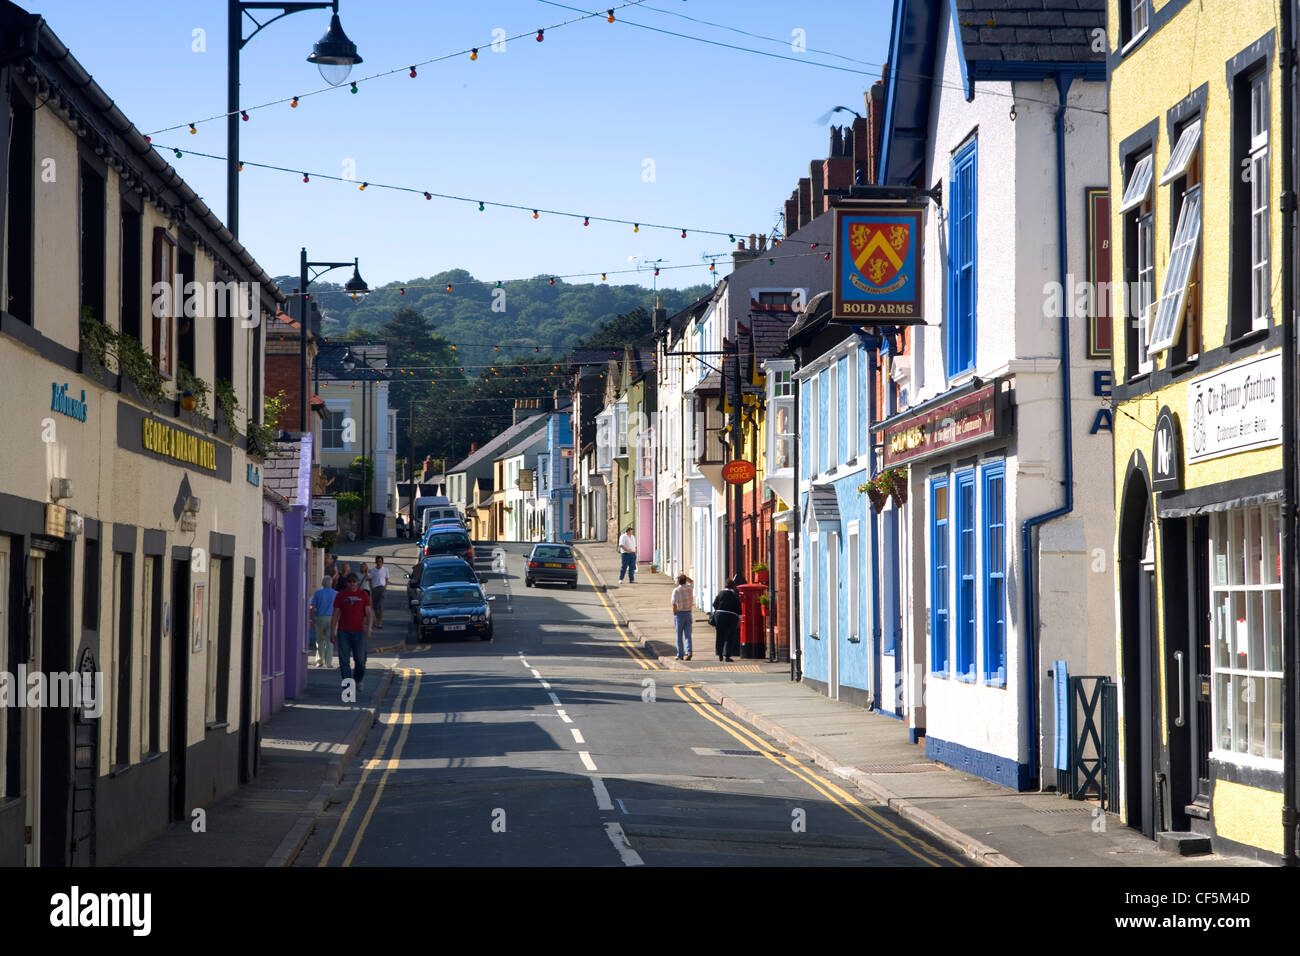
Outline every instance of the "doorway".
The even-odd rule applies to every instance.
[[[170,818],[173,822],[187,819],[186,758],[188,735],[188,686],[190,651],[190,560],[186,558],[172,560],[172,586],[170,619],[171,689],[169,713],[169,796]]]
[[[1155,831],[1153,723],[1157,715],[1153,704],[1153,651],[1157,634],[1154,531],[1147,485],[1142,474],[1131,475],[1121,507],[1120,515],[1117,570],[1121,594],[1121,647],[1123,711],[1124,797],[1128,825],[1153,838]]]
[[[254,759],[254,741],[252,724],[251,705],[253,690],[253,637],[255,578],[247,574],[244,579],[241,633],[240,691],[239,714],[239,781],[241,785],[248,783],[255,772]]]

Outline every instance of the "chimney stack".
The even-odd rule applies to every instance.
[[[743,239],[738,240],[738,248],[732,252],[733,264],[733,270],[755,259],[759,253],[757,246],[758,237],[752,233],[748,237],[748,248]]]

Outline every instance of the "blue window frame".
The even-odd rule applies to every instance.
[[[981,490],[983,554],[983,676],[986,683],[1001,686],[1006,685],[1006,564],[1004,495],[1005,483],[1005,464],[997,461],[982,468],[982,486]]]
[[[976,311],[977,205],[977,159],[976,142],[971,142],[953,158],[950,174],[950,196],[948,232],[949,252],[947,352],[947,375],[952,377],[974,369],[975,363]]]
[[[976,678],[976,579],[975,476],[973,470],[956,473],[954,483],[955,553],[956,607],[954,676],[961,680],[973,682]]]
[[[930,489],[931,539],[931,658],[930,669],[933,676],[946,677],[948,670],[949,582],[949,483],[945,478],[932,481]]]

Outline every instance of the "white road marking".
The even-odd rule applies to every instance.
[[[558,709],[557,712],[558,716],[566,723],[572,723],[572,720],[563,709]]]
[[[637,852],[631,848],[630,844],[620,824],[616,823],[605,823],[605,831],[626,866],[644,865],[644,862]]]
[[[553,693],[548,693],[548,696],[554,705],[559,706],[561,702],[557,696]]]
[[[582,744],[586,742],[585,741],[582,734],[579,729],[575,728],[571,728],[571,732],[574,737],[576,743]]]
[[[540,680],[541,676],[539,672],[535,668],[530,668],[532,675],[536,678]]]
[[[526,667],[529,667],[527,660],[522,657],[522,654],[520,658],[521,664]]]
[[[551,685],[545,679],[540,681],[542,687],[548,691],[551,689]]]
[[[589,771],[596,772],[598,769],[596,765],[587,751],[579,751],[580,758],[584,765]]]
[[[597,776],[591,777],[593,789],[595,795],[599,810],[612,810],[613,807],[609,793],[602,779]]]
[[[621,798],[617,802],[622,813],[626,815],[628,812],[625,807]]]

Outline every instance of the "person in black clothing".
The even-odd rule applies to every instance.
[[[716,630],[716,643],[715,650],[720,660],[732,661],[732,654],[737,652],[740,617],[742,607],[739,594],[733,588],[738,584],[743,583],[743,579],[737,576],[716,595],[712,605]]]

